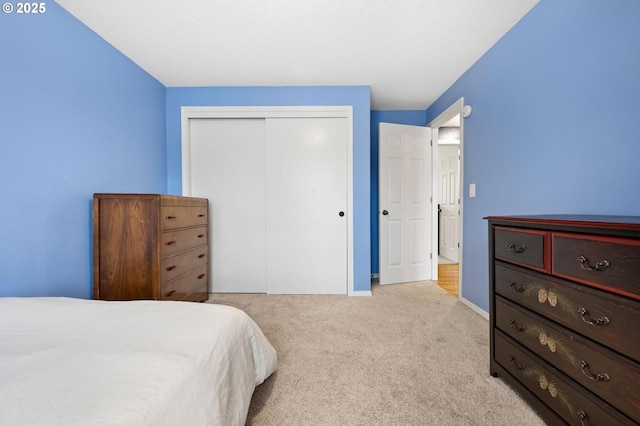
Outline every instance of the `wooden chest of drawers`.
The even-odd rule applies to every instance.
[[[208,199],[151,194],[93,194],[93,299],[114,300],[126,300],[139,299],[204,301],[208,300],[209,280]]]
[[[490,317],[491,335],[490,374],[501,377],[523,396],[550,425],[640,425],[640,217],[577,216],[557,215],[523,217],[489,217],[490,291]]]

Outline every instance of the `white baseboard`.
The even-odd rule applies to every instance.
[[[357,297],[368,296],[372,296],[372,292],[370,291],[353,291],[350,295],[350,296]]]
[[[489,321],[489,313],[485,311],[481,308],[464,298],[460,297],[459,300],[461,302],[472,310],[479,315],[488,321]]]

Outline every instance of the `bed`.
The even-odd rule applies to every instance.
[[[254,321],[241,310],[223,305],[162,301],[102,301],[52,297],[48,298],[0,298],[0,425],[191,425],[244,425],[253,390],[276,370],[276,352]]]

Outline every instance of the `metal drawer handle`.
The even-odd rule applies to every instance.
[[[174,240],[170,241],[169,241],[165,243],[168,246],[175,245],[176,243],[176,241]]]
[[[587,310],[583,307],[581,308],[580,308],[578,312],[580,315],[583,321],[584,322],[590,325],[598,326],[599,325],[606,325],[610,323],[610,320],[605,316],[599,318],[591,319],[589,318],[591,318]]]
[[[173,265],[168,267],[167,266],[166,271],[171,271],[175,269],[176,269],[177,266],[175,265]]]
[[[198,255],[198,258],[200,259],[205,257],[205,254],[202,254]]]
[[[593,374],[590,370],[589,366],[587,362],[583,360],[579,360],[579,365],[582,369],[582,373],[590,379],[597,382],[607,382],[611,379],[610,378],[607,373],[603,373]]]
[[[509,287],[512,291],[517,292],[522,292],[527,288],[523,285],[522,284],[519,288],[514,281],[510,281],[509,283]]]
[[[513,355],[509,355],[509,363],[510,363],[512,367],[516,368],[518,370],[523,370],[527,367],[525,365],[516,363],[516,359]]]
[[[577,413],[581,421],[581,425],[584,426],[588,426],[588,423],[585,422],[588,416],[583,410],[579,410]]]
[[[176,218],[176,216],[166,216],[166,219],[169,220],[175,220]]]
[[[510,327],[519,332],[524,332],[526,328],[525,326],[519,326],[518,328],[516,320],[512,319],[511,321],[510,319]]]
[[[526,250],[526,246],[524,245],[517,247],[516,246],[514,243],[510,243],[508,247],[509,251],[511,251],[517,253],[522,253]]]
[[[201,278],[205,277],[206,274],[201,274],[199,275],[198,275],[197,279],[203,279]]]
[[[594,271],[603,270],[610,266],[610,263],[606,260],[601,261],[595,264],[595,266],[590,266],[587,258],[581,255],[578,259],[577,259],[580,264],[580,267],[584,270]]]
[[[199,214],[198,217],[205,217],[205,215],[203,214]]]

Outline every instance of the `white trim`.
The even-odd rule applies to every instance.
[[[355,291],[349,296],[358,297],[368,297],[372,296],[372,291]]]
[[[190,160],[191,138],[189,120],[200,118],[295,118],[306,117],[310,118],[323,117],[347,118],[347,124],[347,248],[347,295],[352,296],[358,295],[354,288],[355,283],[354,258],[353,179],[353,106],[348,106],[214,106],[181,106],[181,143],[182,165],[182,195],[191,196],[191,164]]]
[[[458,290],[459,300],[463,300],[462,296],[463,282],[463,256],[462,256],[464,228],[463,224],[464,204],[464,119],[462,117],[462,109],[464,106],[464,98],[461,97],[429,123],[428,126],[435,130],[435,135],[436,143],[434,143],[434,148],[437,152],[437,129],[459,114],[460,116],[460,138],[459,142],[460,156],[459,184],[460,204],[460,227],[459,240],[460,245],[458,254],[459,274]],[[439,193],[439,188],[436,177],[434,175],[432,178],[434,201]],[[433,226],[433,235],[437,235],[437,203],[433,202],[433,208],[436,219]],[[434,162],[432,168],[434,172],[439,165]],[[434,238],[436,247],[434,253],[437,253],[437,238]],[[437,272],[437,256],[435,256],[435,268]],[[437,160],[437,155],[431,157]]]
[[[484,310],[463,297],[460,297],[459,300],[461,302],[466,306],[486,320],[489,321],[489,313]]]

